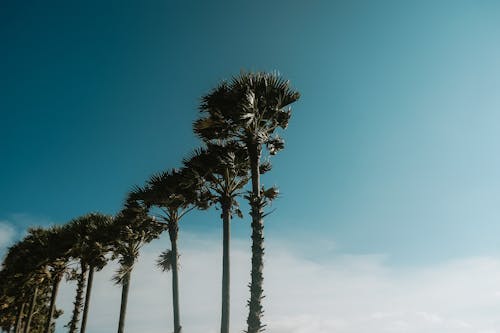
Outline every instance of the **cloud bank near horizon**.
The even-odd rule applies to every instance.
[[[281,242],[268,245],[265,266],[265,322],[269,333],[357,333],[368,330],[373,333],[403,332],[408,333],[500,333],[500,258],[484,257],[458,259],[431,266],[416,268],[389,267],[381,255],[333,255],[329,261],[316,262],[293,254],[291,245]],[[184,332],[214,333],[219,331],[220,306],[221,246],[217,239],[210,239],[184,234],[181,245],[180,273],[181,317]],[[172,319],[170,273],[161,273],[155,266],[157,255],[169,241],[162,239],[144,249],[133,273],[126,324],[126,331],[156,333],[172,330]],[[91,332],[107,332],[116,330],[120,301],[121,286],[114,286],[110,279],[117,265],[111,264],[95,276],[88,327]],[[245,329],[250,265],[249,242],[238,239],[232,242],[231,332],[241,332]],[[75,288],[74,283],[63,283],[58,304],[66,312],[58,321],[58,332],[67,331],[61,327],[69,321]]]

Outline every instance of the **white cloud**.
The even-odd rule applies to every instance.
[[[500,305],[498,294],[500,283],[500,258],[466,258],[432,266],[408,269],[387,266],[382,255],[333,255],[329,261],[319,263],[293,255],[289,246],[282,242],[268,242],[265,267],[265,322],[270,333],[356,333],[367,331],[374,333],[500,333]],[[220,305],[221,248],[218,241],[182,234],[181,253],[180,289],[181,303],[181,318],[185,333],[214,333],[219,331]],[[126,326],[128,332],[162,333],[172,331],[172,319],[170,273],[160,273],[154,264],[158,253],[170,243],[164,238],[144,250],[132,278]],[[108,332],[116,329],[121,289],[109,282],[115,265],[111,265],[96,274],[89,317],[89,332]],[[232,249],[231,332],[241,332],[245,329],[250,265],[249,240],[233,240]],[[63,284],[58,305],[64,308],[66,313],[58,322],[58,332],[67,331],[60,327],[69,320],[75,284]]]
[[[12,243],[16,234],[15,230],[11,224],[5,221],[0,221],[0,253],[2,253],[6,248],[8,246]]]

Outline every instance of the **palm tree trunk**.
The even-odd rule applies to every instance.
[[[18,315],[16,319],[14,331],[14,333],[20,333],[21,329],[21,327],[22,319],[25,307],[25,303],[23,302],[20,307]]]
[[[26,323],[24,329],[24,333],[28,333],[30,329],[31,322],[34,311],[35,306],[37,297],[38,289],[39,288],[35,287],[32,298]]]
[[[251,277],[250,290],[249,313],[247,320],[248,329],[246,333],[259,333],[264,327],[261,322],[263,310],[262,304],[263,292],[263,272],[264,238],[263,231],[264,227],[263,220],[263,203],[261,199],[260,186],[260,169],[261,146],[255,143],[247,145],[248,149],[250,162],[252,183],[252,191],[249,202],[251,207],[252,225],[252,258]]]
[[[231,212],[231,197],[227,198],[223,198],[222,205],[223,231],[223,261],[222,284],[222,300],[221,323],[221,333],[229,333],[230,313],[230,234]]]
[[[169,228],[169,234],[171,242],[172,254],[172,288],[173,306],[174,328],[174,333],[181,333],[180,316],[179,298],[178,281],[178,251],[177,246],[178,228],[177,221],[174,223],[170,223]]]
[[[54,279],[51,292],[51,299],[48,313],[45,326],[44,333],[49,333],[50,331],[52,320],[54,314],[55,308],[55,303],[57,296],[58,291],[60,282],[62,277],[62,272],[57,272],[54,278]]]
[[[118,333],[122,333],[124,332],[124,328],[126,312],[127,305],[128,301],[128,297],[130,281],[130,272],[126,274],[123,284],[122,288],[121,303],[119,321],[118,329]]]
[[[81,271],[80,275],[78,279],[77,289],[75,298],[73,311],[72,318],[69,324],[68,323],[69,329],[69,333],[77,333],[77,326],[81,309],[83,298],[83,291],[85,287],[86,281],[86,275],[88,267],[85,263],[81,263]]]
[[[86,327],[87,319],[89,308],[90,299],[91,295],[91,291],[93,283],[94,267],[90,265],[89,270],[88,279],[86,293],[84,306],[81,326],[80,333],[85,333]]]

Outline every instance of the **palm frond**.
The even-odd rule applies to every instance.
[[[164,250],[160,255],[157,261],[157,266],[164,272],[169,271],[172,269],[174,260],[173,259],[173,252],[170,250]]]
[[[133,265],[121,265],[116,271],[112,278],[112,281],[116,284],[122,285],[126,280],[127,276],[131,273],[133,269]]]

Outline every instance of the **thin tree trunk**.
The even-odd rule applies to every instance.
[[[69,324],[68,323],[69,329],[69,333],[77,333],[77,326],[81,309],[83,298],[83,292],[85,287],[86,281],[87,266],[84,262],[81,265],[81,273],[78,280],[77,289],[75,298],[73,311],[72,318]]]
[[[118,329],[118,333],[123,333],[124,331],[126,312],[128,300],[129,287],[130,283],[130,276],[131,276],[130,272],[126,274],[125,279],[122,286],[121,303],[119,321]]]
[[[172,290],[173,306],[174,328],[174,333],[181,333],[180,316],[179,298],[178,281],[178,251],[177,247],[178,227],[178,221],[173,221],[169,223],[169,234],[171,242],[172,268]]]
[[[57,272],[54,278],[54,279],[51,292],[51,299],[48,313],[47,317],[44,331],[45,333],[49,333],[50,331],[53,315],[54,317],[55,305],[58,291],[60,282],[62,277],[62,272]]]
[[[80,333],[85,333],[88,314],[92,287],[93,283],[94,267],[90,265],[89,270],[88,279],[86,293],[84,306],[81,326]]]
[[[30,329],[31,322],[34,311],[35,306],[37,297],[38,289],[39,288],[35,287],[32,298],[26,323],[24,329],[24,333],[28,333]]]
[[[229,333],[230,313],[230,234],[231,212],[231,198],[224,198],[222,204],[223,232],[223,261],[222,284],[222,300],[221,323],[221,333]]]
[[[250,290],[249,313],[247,320],[248,329],[246,333],[259,333],[264,327],[261,322],[263,311],[262,303],[263,293],[263,269],[264,241],[263,228],[264,230],[263,211],[262,213],[263,205],[260,192],[260,165],[261,147],[257,144],[249,144],[248,149],[250,161],[252,184],[252,192],[250,197],[250,201],[252,221],[252,258],[251,277]]]
[[[15,324],[14,333],[20,333],[21,329],[21,327],[22,319],[25,307],[25,303],[23,302],[19,310],[18,316],[17,316]]]

